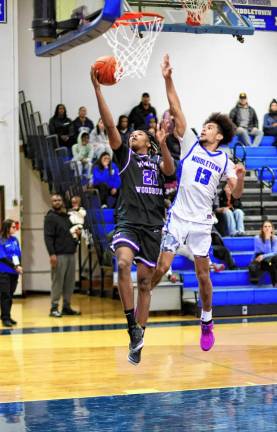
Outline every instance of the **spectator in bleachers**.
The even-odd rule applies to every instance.
[[[156,134],[158,125],[158,122],[156,116],[152,113],[151,113],[147,115],[145,119],[145,126],[147,131],[151,133],[155,138]]]
[[[261,227],[260,234],[255,237],[254,250],[254,258],[249,266],[250,278],[251,283],[258,283],[260,275],[264,272],[269,272],[271,280],[273,287],[277,287],[277,238],[274,232],[274,227],[271,221],[267,220],[263,222]]]
[[[273,99],[270,104],[269,109],[269,113],[265,114],[263,124],[263,129],[264,135],[269,136],[274,136],[275,140],[274,145],[277,145],[277,100]]]
[[[215,200],[214,205],[214,210],[216,214],[222,214],[225,222],[225,234],[231,236],[239,236],[244,235],[245,230],[244,225],[244,213],[242,209],[242,203],[240,198],[235,198],[232,196],[230,188],[227,183],[222,190],[218,195],[218,200]]]
[[[78,166],[78,173],[81,177],[85,173],[87,178],[90,179],[92,170],[92,161],[94,154],[92,144],[89,143],[89,134],[84,131],[79,133],[78,139],[76,144],[74,144],[72,148],[73,158],[72,160],[76,162]]]
[[[74,142],[74,130],[73,125],[71,119],[67,115],[66,108],[64,104],[57,104],[54,115],[49,121],[49,130],[50,134],[54,134],[58,135],[59,145],[63,147],[67,147],[71,153],[71,148]]]
[[[156,109],[150,104],[150,97],[149,93],[145,92],[142,95],[141,101],[139,105],[135,106],[131,111],[129,115],[129,124],[133,129],[138,130],[145,130],[145,120],[147,116],[148,115],[152,113],[157,119]]]
[[[128,116],[124,115],[120,115],[118,121],[117,128],[119,132],[122,139],[122,142],[126,145],[128,145],[130,135],[133,130],[129,125],[129,121]]]
[[[232,109],[230,113],[230,117],[233,122],[236,126],[236,133],[242,140],[245,145],[254,147],[259,146],[263,136],[263,132],[258,129],[258,118],[256,113],[253,107],[249,106],[247,97],[246,93],[242,92],[239,96],[239,100],[236,106]],[[250,137],[254,137],[254,141],[252,142]]]
[[[104,124],[101,118],[100,117],[95,128],[91,133],[90,136],[90,141],[93,147],[94,155],[94,160],[98,160],[103,152],[107,152],[112,158],[113,153],[109,143],[107,132],[104,126]]]
[[[121,180],[119,174],[119,170],[116,164],[112,162],[110,154],[107,152],[103,152],[98,160],[95,164],[93,168],[93,176],[92,181],[93,187],[99,190],[100,199],[102,208],[112,208],[116,205],[116,200],[121,183]]]
[[[94,124],[92,120],[87,117],[87,111],[86,107],[83,106],[79,108],[78,116],[73,122],[74,134],[75,142],[77,141],[78,135],[81,133],[79,132],[86,131],[89,135],[94,128]]]

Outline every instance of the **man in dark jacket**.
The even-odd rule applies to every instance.
[[[258,129],[258,120],[257,115],[255,111],[252,107],[248,105],[248,102],[246,93],[240,93],[238,102],[236,106],[232,109],[230,113],[230,117],[234,124],[237,126],[236,133],[242,140],[245,145],[254,147],[259,145],[261,141],[263,136],[263,132]],[[254,137],[253,145],[250,136]]]
[[[59,194],[54,194],[51,199],[52,207],[48,212],[45,218],[44,225],[44,237],[46,246],[50,257],[50,261],[52,276],[51,299],[51,305],[50,316],[57,317],[64,315],[80,315],[80,313],[72,309],[70,304],[75,285],[75,255],[77,243],[73,238],[70,232],[72,225],[64,208],[62,198]],[[59,310],[59,301],[63,294],[63,307],[61,314]]]
[[[129,115],[129,126],[133,128],[135,130],[145,130],[147,126],[146,125],[146,118],[149,114],[153,114],[156,119],[157,117],[156,110],[150,103],[150,97],[149,93],[144,93],[142,94],[142,98],[140,104],[134,107],[131,111]]]
[[[94,128],[94,123],[87,116],[87,111],[86,107],[83,106],[79,108],[79,114],[73,122],[74,132],[74,138],[75,142],[77,142],[78,134],[79,136],[80,132],[85,132],[89,134],[89,136],[91,132]]]

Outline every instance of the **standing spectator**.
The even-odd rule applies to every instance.
[[[57,104],[54,115],[49,121],[49,130],[50,134],[54,134],[58,135],[59,145],[65,147],[69,148],[70,150],[74,140],[74,130],[71,119],[67,117],[66,108],[64,104]]]
[[[94,124],[92,120],[87,117],[87,111],[86,107],[83,106],[79,108],[79,114],[73,122],[74,134],[75,143],[77,139],[77,138],[81,131],[86,131],[89,135],[94,128]]]
[[[267,220],[268,221],[264,221],[261,227],[260,234],[255,237],[254,248],[254,256],[252,261],[249,266],[250,278],[251,283],[258,283],[260,275],[265,271],[270,273],[271,280],[273,287],[277,287],[277,238],[274,232],[274,227],[271,221]]]
[[[101,203],[102,208],[114,207],[116,202],[116,198],[118,194],[118,190],[121,184],[121,180],[119,174],[119,170],[116,164],[112,162],[109,153],[103,152],[99,159],[95,164],[93,168],[93,187],[97,188],[99,191]]]
[[[91,177],[93,153],[93,148],[89,141],[89,135],[86,131],[81,131],[78,137],[77,144],[74,144],[72,148],[73,158],[72,160],[76,162],[78,166],[78,173],[82,176],[85,169],[87,178]]]
[[[263,132],[258,129],[258,117],[253,107],[249,106],[246,93],[242,92],[239,96],[239,100],[236,106],[232,109],[230,113],[230,117],[233,122],[237,127],[236,129],[236,133],[242,140],[245,145],[254,147],[259,146],[263,136]],[[251,136],[255,138],[252,145]]]
[[[94,160],[98,160],[104,151],[110,154],[111,158],[113,155],[113,153],[109,143],[108,135],[103,122],[101,118],[99,118],[98,122],[95,129],[92,132],[90,136],[90,142],[92,143],[94,154]]]
[[[265,114],[263,124],[263,129],[264,135],[269,136],[273,136],[275,137],[275,141],[274,145],[277,145],[277,100],[273,99],[270,104],[269,109],[269,113]]]
[[[4,327],[10,327],[18,323],[11,318],[11,311],[13,299],[13,295],[16,289],[18,281],[18,277],[23,271],[20,264],[21,254],[19,243],[17,239],[14,235],[16,231],[16,222],[11,219],[7,219],[3,222],[0,234],[0,287],[1,309],[1,319]]]
[[[215,200],[214,209],[216,213],[223,214],[226,226],[226,234],[232,236],[239,236],[244,235],[245,230],[244,225],[244,213],[242,209],[242,204],[240,198],[235,198],[232,196],[230,188],[227,183],[218,196],[218,204]]]
[[[141,101],[139,105],[135,106],[131,111],[129,115],[129,122],[130,126],[134,128],[136,130],[145,130],[146,126],[145,125],[145,120],[147,116],[148,115],[152,113],[157,119],[156,109],[150,104],[150,97],[149,93],[146,92],[142,94],[142,96]]]
[[[50,258],[50,262],[52,274],[51,301],[51,305],[50,316],[55,317],[60,317],[63,315],[80,315],[80,313],[71,308],[71,299],[75,285],[75,255],[77,243],[73,238],[70,231],[72,225],[64,207],[62,197],[58,194],[54,194],[51,199],[52,207],[48,212],[45,218],[44,225],[44,234],[45,242]],[[63,296],[63,304],[62,315],[59,310],[59,302],[62,294]]]
[[[124,115],[120,115],[118,121],[117,128],[119,132],[122,139],[122,142],[126,145],[128,145],[130,135],[133,130],[129,125],[129,121],[128,116]]]

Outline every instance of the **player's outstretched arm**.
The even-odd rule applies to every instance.
[[[244,189],[244,180],[246,171],[244,166],[242,164],[238,164],[234,167],[237,177],[237,179],[233,178],[233,177],[228,179],[227,182],[231,190],[233,197],[237,199],[241,197],[242,194]]]
[[[96,74],[92,66],[91,71],[91,80],[94,87],[95,93],[97,99],[100,115],[106,128],[111,148],[115,150],[121,146],[122,142],[121,137],[117,128],[115,124],[111,113],[102,93],[100,84],[97,79]]]
[[[174,85],[172,77],[172,69],[169,58],[168,54],[166,54],[163,59],[161,67],[163,76],[165,80],[166,90],[168,100],[171,114],[173,115],[175,122],[177,134],[181,137],[184,135],[186,128],[186,122],[185,117],[182,111],[181,104]]]
[[[163,159],[160,165],[160,168],[163,173],[168,176],[173,175],[175,171],[175,167],[173,159],[168,149],[166,142],[167,133],[166,132],[167,128],[166,124],[162,121],[161,125],[156,134],[156,137],[159,143],[162,154]]]

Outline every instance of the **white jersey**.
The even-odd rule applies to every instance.
[[[182,141],[182,149],[185,153],[177,169],[178,189],[176,197],[169,212],[169,219],[171,213],[176,215],[183,220],[206,224],[214,224],[214,219],[212,209],[214,199],[216,195],[219,182],[228,178],[237,178],[234,167],[234,163],[230,161],[227,154],[220,150],[213,152],[209,151],[199,143],[196,137],[188,127]]]

